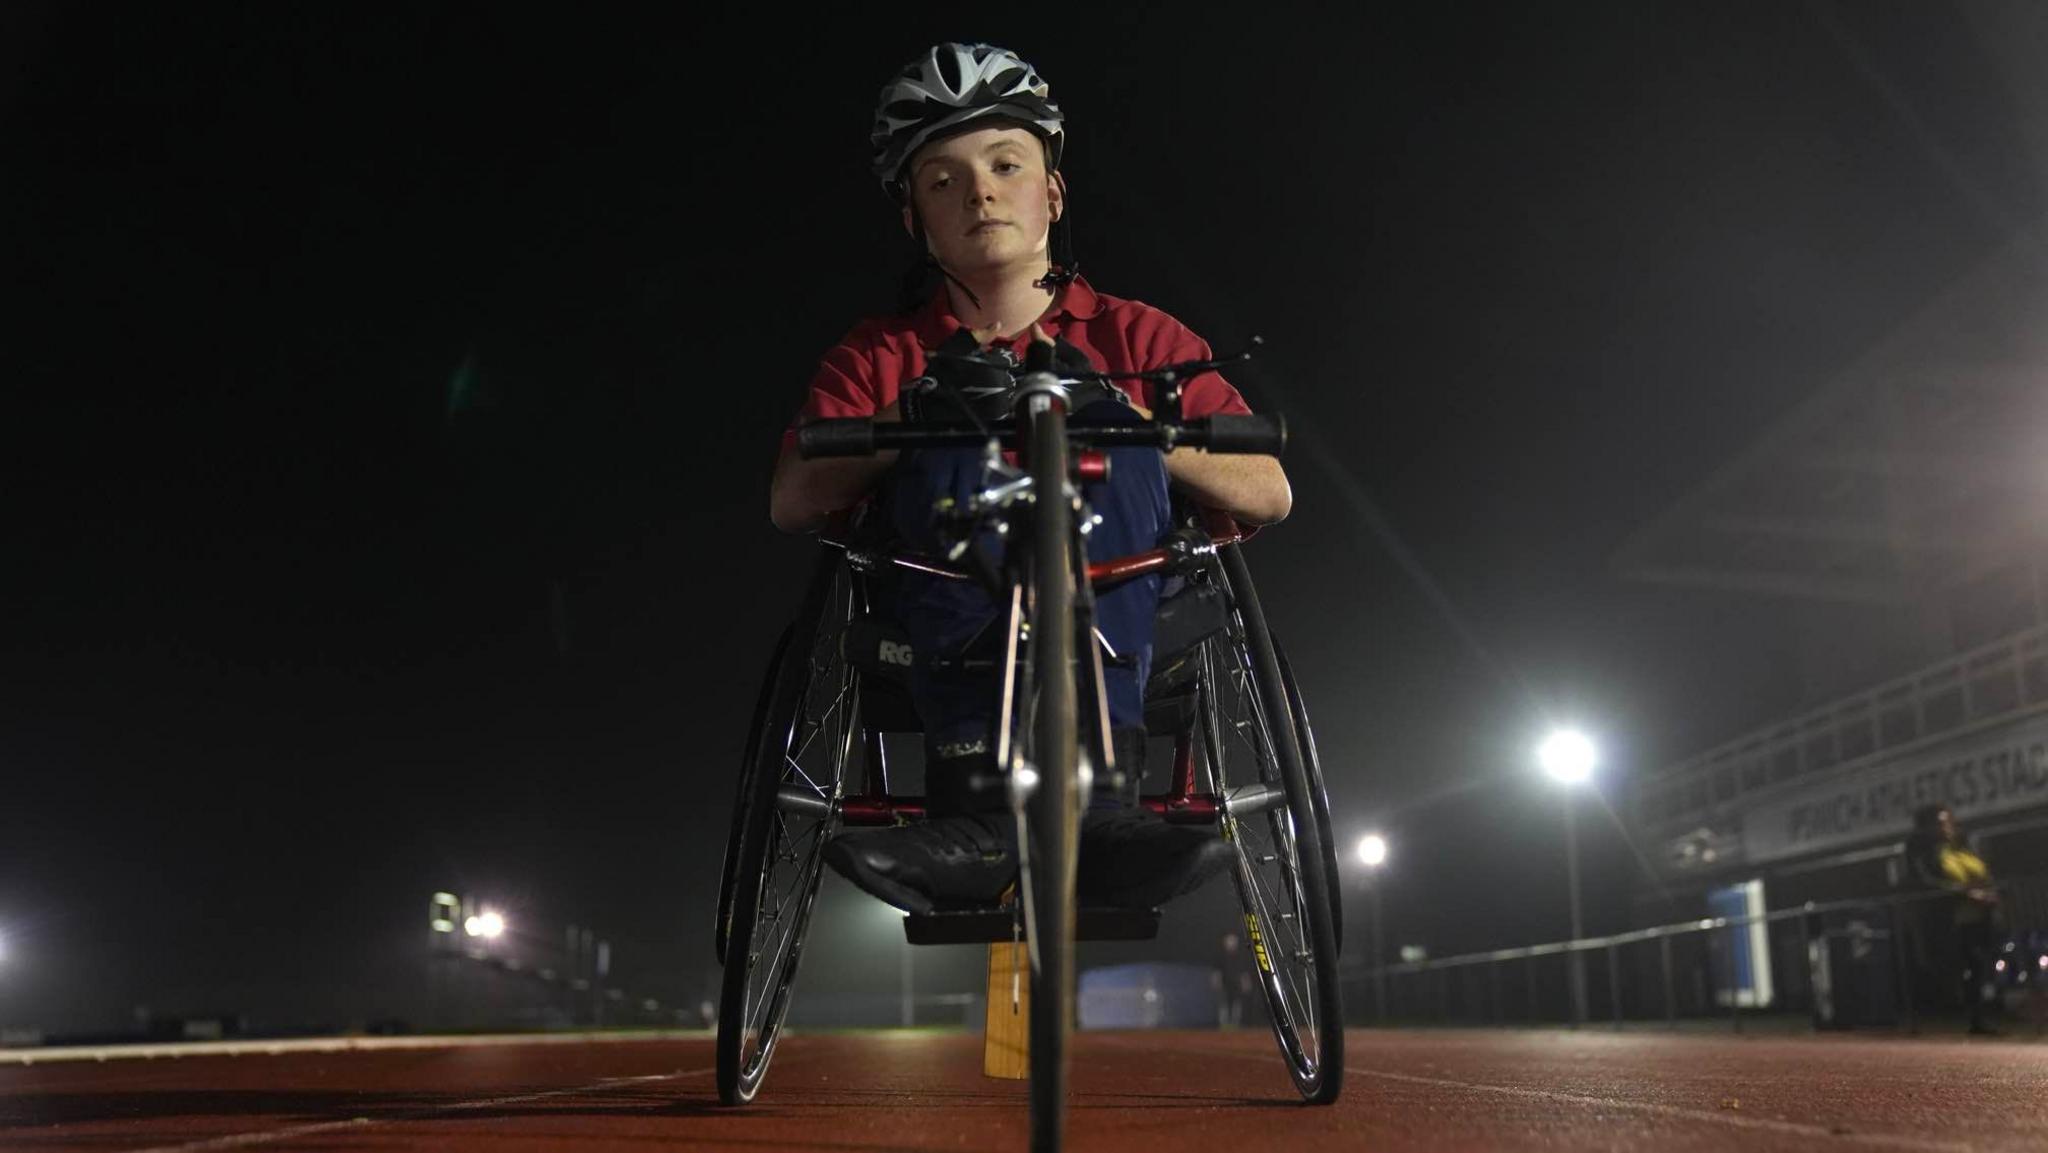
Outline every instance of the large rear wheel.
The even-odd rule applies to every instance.
[[[736,780],[736,788],[720,879],[719,900],[714,929],[714,948],[718,961],[723,965],[731,924],[733,899],[739,860],[751,819],[754,774],[762,733],[768,721],[768,714],[776,699],[776,689],[781,677],[783,662],[796,626],[792,624],[784,629],[773,651],[757,697]]]
[[[1197,730],[1212,786],[1225,797],[1224,834],[1237,852],[1234,873],[1249,944],[1279,1048],[1298,1090],[1310,1103],[1331,1104],[1341,1092],[1344,1050],[1343,1019],[1339,987],[1333,861],[1325,804],[1316,803],[1321,783],[1312,781],[1296,725],[1297,713],[1241,553],[1235,545],[1218,549],[1232,608],[1228,630],[1208,640]]]
[[[717,1038],[717,1080],[721,1102],[733,1106],[754,1099],[781,1035],[822,870],[824,847],[834,832],[847,767],[859,733],[856,677],[839,650],[841,635],[856,606],[852,575],[839,557],[827,555],[783,652],[746,778],[738,851],[734,855]]]

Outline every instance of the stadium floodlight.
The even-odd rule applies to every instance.
[[[1552,779],[1567,785],[1583,784],[1590,779],[1598,761],[1598,752],[1592,740],[1583,733],[1574,729],[1559,729],[1546,737],[1537,750],[1538,763]]]
[[[1377,868],[1385,863],[1388,853],[1388,845],[1386,840],[1380,833],[1368,833],[1359,840],[1357,847],[1358,858],[1362,864],[1369,868]]]
[[[1575,942],[1583,937],[1577,841],[1572,791],[1590,781],[1598,762],[1598,750],[1590,737],[1575,728],[1560,728],[1550,733],[1536,749],[1537,763],[1551,779],[1566,787],[1563,806],[1570,896],[1571,936]],[[1574,947],[1568,957],[1575,1026],[1586,1021],[1586,1001],[1583,953]]]
[[[1363,834],[1358,842],[1356,851],[1359,860],[1372,876],[1368,887],[1372,930],[1370,959],[1373,967],[1373,985],[1376,1020],[1384,1022],[1387,1015],[1387,993],[1383,946],[1381,880],[1377,873],[1388,859],[1389,846],[1385,837],[1376,831]]]

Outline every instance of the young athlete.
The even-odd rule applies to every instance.
[[[824,355],[796,423],[826,417],[917,418],[929,394],[903,387],[931,373],[955,372],[961,352],[986,365],[1019,365],[1030,340],[1054,341],[1061,362],[1112,372],[1139,371],[1212,356],[1207,344],[1163,310],[1094,291],[1066,253],[1068,185],[1059,167],[1066,136],[1063,116],[1034,69],[1007,50],[985,44],[944,43],[921,53],[883,87],[871,136],[874,173],[899,206],[902,224],[942,283],[910,312],[861,321]],[[867,891],[910,912],[989,905],[1015,874],[1014,836],[993,781],[994,680],[933,670],[929,655],[957,653],[987,634],[995,608],[979,586],[910,574],[901,581],[894,610],[913,641],[912,694],[926,731],[928,819],[921,824],[838,838],[827,849],[828,862]],[[1142,702],[1159,579],[1128,582],[1097,597],[1097,626],[1117,660],[1105,667],[1105,687],[1124,788],[1101,791],[1083,820],[1079,865],[1082,902],[1148,907],[1189,891],[1226,865],[1229,852],[1213,830],[1168,824],[1134,803],[1144,744]],[[1088,552],[1097,559],[1145,551],[1170,527],[1168,485],[1247,524],[1267,524],[1288,515],[1292,492],[1276,458],[1175,450],[1113,449],[1109,481],[1090,489],[1090,506],[1104,520],[1088,537]],[[784,531],[808,531],[881,488],[893,530],[912,545],[930,546],[934,502],[978,488],[983,464],[977,450],[932,450],[855,459],[800,460],[794,449],[794,425],[786,434],[771,488],[771,518]],[[1184,383],[1185,417],[1250,411],[1233,386],[1210,372]],[[1076,409],[1076,423],[1149,418],[1148,398],[1133,384]],[[941,348],[957,357],[933,363],[927,356]]]

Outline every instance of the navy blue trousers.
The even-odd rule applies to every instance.
[[[946,757],[983,743],[992,750],[1000,682],[998,673],[933,672],[930,654],[957,655],[982,642],[999,658],[1003,641],[999,608],[980,584],[909,572],[900,579],[895,610],[918,655],[911,673],[911,693],[926,730],[927,747]],[[1169,527],[1171,516],[1163,454],[1152,448],[1109,449],[1109,478],[1084,490],[1087,506],[1104,520],[1086,537],[1089,560],[1103,561],[1152,549]],[[1133,728],[1143,725],[1143,689],[1151,668],[1153,627],[1162,578],[1149,574],[1097,595],[1095,624],[1118,659],[1104,661],[1105,688],[1112,728]],[[946,494],[961,500],[984,485],[981,449],[941,449],[904,453],[893,479],[890,512],[897,535],[914,549],[935,554],[942,546],[932,525],[933,504]],[[1074,423],[1124,423],[1140,419],[1121,404],[1099,403],[1076,415]],[[988,532],[978,545],[999,557],[1000,538]]]

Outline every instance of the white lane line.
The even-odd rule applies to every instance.
[[[573,1032],[534,1034],[429,1035],[404,1037],[336,1037],[59,1047],[0,1050],[0,1064],[30,1065],[66,1061],[97,1061],[212,1056],[275,1055],[306,1052],[375,1051],[528,1044],[601,1043],[665,1040],[702,1040],[716,1036],[712,1030],[652,1030],[641,1032]]]
[[[1545,1101],[1586,1105],[1603,1109],[1628,1109],[1675,1118],[1715,1123],[1739,1128],[1800,1136],[1834,1143],[1859,1144],[1919,1151],[1946,1151],[1966,1153],[1979,1148],[1966,1142],[1944,1141],[1909,1136],[1837,1131],[1829,1126],[1746,1116],[1731,1112],[1720,1112],[1634,1100],[1519,1087],[1491,1085],[1367,1069],[1349,1069],[1351,1073],[1389,1080],[1477,1091]]]
[[[283,1129],[228,1136],[184,1145],[155,1147],[138,1151],[136,1153],[162,1153],[228,1149],[244,1146],[276,1142],[320,1133],[365,1126],[376,1123],[370,1118],[359,1117],[345,1120],[304,1125]]]
[[[225,1136],[177,1145],[149,1147],[133,1153],[195,1153],[273,1143],[324,1132],[365,1127],[377,1124],[427,1119],[442,1114],[497,1107],[614,1089],[625,1086],[681,1079],[715,1073],[716,1066],[669,1073],[606,1078],[588,1085],[510,1096],[479,1099],[403,1110],[387,1116],[361,1117]]]
[[[1347,1066],[1346,1074],[1394,1081],[1475,1091],[1549,1102],[1589,1106],[1599,1109],[1626,1109],[1680,1119],[1714,1123],[1732,1127],[1821,1139],[1837,1145],[1858,1144],[1918,1151],[1922,1153],[1974,1153],[1982,1147],[1968,1143],[1907,1136],[1861,1132],[1838,1132],[1829,1126],[1779,1120],[1651,1102],[1540,1089],[1485,1084]],[[1204,1048],[1203,1052],[1271,1065],[1277,1056],[1257,1056],[1232,1049]],[[1138,1043],[1115,1037],[1093,1039],[1132,1047]]]

